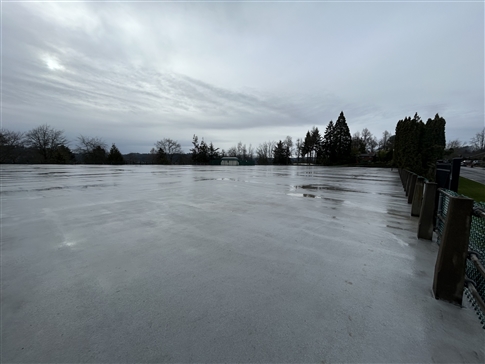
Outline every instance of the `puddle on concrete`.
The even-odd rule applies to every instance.
[[[65,171],[53,171],[51,172],[39,172],[38,175],[51,175],[49,176],[60,174],[66,174],[69,172]]]
[[[338,186],[331,185],[317,184],[309,184],[307,185],[303,185],[291,186],[291,189],[296,190],[300,189],[311,190],[326,190],[330,191],[347,192],[351,192],[364,193],[366,192],[354,190]]]
[[[42,188],[36,189],[31,190],[33,191],[43,191],[58,190],[66,188],[64,187],[57,186],[55,187]]]
[[[238,182],[251,183],[255,183],[257,182],[246,180],[244,180],[236,178],[225,178],[227,177],[218,178],[200,177],[196,177],[195,176],[194,181],[198,182],[203,181],[227,181]]]
[[[400,227],[390,225],[386,225],[386,227],[394,229],[403,230],[407,230]]]
[[[295,193],[291,192],[293,193],[287,193],[288,196],[299,197],[312,198],[316,199],[320,199],[336,203],[341,204],[345,201],[343,200],[342,200],[331,198],[320,196],[312,194],[304,193]],[[334,209],[333,206],[332,209]]]
[[[297,197],[302,197],[315,198],[322,199],[320,198],[322,197],[318,196],[311,194],[301,193],[303,194],[297,193],[289,193],[286,195]]]

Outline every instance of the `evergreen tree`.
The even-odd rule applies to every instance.
[[[70,149],[70,148],[64,145],[60,145],[55,151],[53,154],[52,158],[52,162],[58,164],[63,164],[74,163],[75,161],[75,156]]]
[[[335,145],[336,161],[338,163],[348,163],[351,158],[351,146],[352,140],[351,136],[343,111],[342,111],[339,116],[335,124],[334,129],[333,136]]]
[[[316,162],[317,158],[317,156],[321,147],[322,139],[318,127],[313,127],[311,133],[310,132],[311,142],[311,148],[312,158],[313,162]]]
[[[324,135],[322,145],[322,158],[324,164],[334,164],[336,161],[336,150],[334,134],[334,124],[332,119],[327,126]]]
[[[97,137],[86,137],[82,135],[78,137],[78,144],[76,152],[80,154],[82,158],[84,163],[91,164],[104,164],[106,161],[106,143],[101,139]]]
[[[192,157],[193,163],[198,164],[208,164],[210,160],[210,148],[203,139],[202,139],[200,143],[198,141],[198,137],[194,134],[192,143],[194,147],[190,150],[192,153]],[[217,150],[213,150],[214,153]]]
[[[105,164],[106,162],[106,150],[100,146],[96,146],[88,157],[88,159],[87,163],[94,164]]]
[[[113,143],[111,148],[108,154],[107,159],[107,163],[117,165],[125,164],[123,156],[114,143]]]
[[[276,145],[273,150],[273,164],[282,165],[286,165],[287,163],[287,149],[284,143],[280,140]]]
[[[200,147],[198,140],[198,138],[194,133],[193,138],[193,142],[192,140],[193,148],[189,150],[192,152],[192,159],[193,163],[197,164]]]
[[[156,164],[160,164],[165,165],[170,164],[170,162],[168,158],[167,159],[167,155],[164,150],[164,149],[160,147],[156,153],[155,156],[154,160]]]
[[[423,145],[423,156],[422,165],[423,169],[427,171],[434,166],[435,162],[440,159],[443,158],[444,150],[446,146],[445,127],[446,122],[445,119],[436,114],[434,119],[429,118],[426,123],[424,132]]]
[[[215,148],[212,142],[211,142],[209,146],[209,150],[208,151],[209,155],[209,159],[212,160],[220,158],[219,151],[218,153],[219,148]]]
[[[309,158],[311,158],[311,154],[310,156],[308,156],[311,152],[313,149],[312,140],[311,136],[310,131],[307,131],[305,138],[303,142],[302,151],[302,158],[304,159],[306,155],[307,157],[307,163],[311,162],[310,161]]]
[[[394,160],[399,168],[408,169],[418,174],[423,175],[426,170],[423,167],[423,137],[425,129],[425,126],[418,114],[416,112],[413,118],[407,117],[402,120],[399,120],[396,126],[396,130],[394,146]]]

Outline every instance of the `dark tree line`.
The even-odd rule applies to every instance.
[[[303,161],[310,163],[329,165],[345,164],[353,161],[351,152],[352,150],[352,139],[343,110],[335,123],[331,120],[328,124],[322,137],[318,128],[313,126],[312,130],[307,132],[303,140],[298,139],[296,144],[297,148],[297,156],[298,162],[301,155]]]
[[[219,159],[222,155],[218,152],[220,148],[215,148],[211,141],[209,145],[203,139],[199,142],[198,136],[194,135],[192,140],[193,148],[190,150],[192,154],[192,160],[194,164],[209,164],[211,160]]]
[[[399,120],[396,126],[395,142],[394,147],[394,161],[399,168],[407,169],[420,175],[432,177],[436,161],[443,157],[446,144],[445,131],[446,120],[437,113],[433,119],[429,118],[425,124],[416,112],[413,118],[409,117]]]
[[[39,163],[54,163],[58,164],[67,163],[72,163],[74,160],[74,155],[67,145],[67,140],[64,136],[62,131],[57,130],[47,125],[42,125],[25,133],[12,131],[4,129],[0,130],[0,145],[1,163],[20,163],[24,162]]]
[[[114,164],[132,163],[155,164],[208,164],[226,156],[236,157],[242,162],[288,165],[295,161],[325,165],[353,164],[359,162],[359,158],[365,157],[367,161],[392,162],[400,167],[410,169],[422,175],[429,174],[436,160],[442,158],[445,146],[445,120],[438,115],[424,123],[416,112],[413,118],[407,117],[397,123],[395,136],[391,135],[387,130],[383,134],[382,139],[378,141],[367,128],[351,136],[344,113],[342,111],[335,122],[330,120],[322,134],[318,127],[308,130],[304,138],[298,138],[294,144],[290,135],[283,140],[263,142],[256,149],[241,142],[225,151],[215,147],[212,142],[208,143],[194,134],[190,153],[185,154],[177,140],[166,138],[156,141],[150,153],[131,153],[123,156],[114,143],[108,151],[106,142],[96,137],[78,136],[74,149],[70,148],[63,132],[46,125],[42,125],[25,133],[11,131],[4,129],[0,130],[0,163],[59,163]],[[473,139],[478,149],[484,148],[485,129]]]
[[[291,163],[292,146],[293,146],[292,140],[289,136],[283,141],[279,140],[276,144],[273,149],[273,164],[280,165],[287,165]]]
[[[15,132],[4,129],[0,130],[0,163],[32,163],[55,164],[69,164],[79,162],[90,164],[124,164],[124,158],[114,143],[110,150],[106,150],[106,143],[102,140],[98,138],[92,138],[80,135],[77,141],[77,146],[73,151],[69,148],[67,138],[63,135],[63,131],[55,129],[48,125],[41,125],[25,133]]]

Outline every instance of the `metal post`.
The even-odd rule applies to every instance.
[[[462,159],[463,158],[453,158],[452,162],[451,171],[450,190],[455,191],[453,192],[458,192],[459,179],[460,175],[460,170]]]
[[[412,203],[413,198],[415,189],[416,181],[418,176],[417,175],[413,173],[411,176],[411,179],[409,187],[408,200],[408,204]]]
[[[432,240],[433,234],[434,220],[435,202],[435,198],[437,190],[437,184],[432,182],[426,182],[424,186],[423,198],[419,217],[418,230],[418,237],[423,239]]]
[[[451,164],[447,163],[437,163],[436,166],[436,173],[435,178],[437,185],[438,183],[438,188],[444,188],[449,189],[450,185]]]
[[[436,299],[444,300],[458,305],[462,305],[462,300],[465,278],[465,271],[467,255],[473,205],[474,201],[468,198],[452,196],[448,195],[449,200],[447,213],[435,268],[433,287],[433,291]]]
[[[422,203],[423,195],[424,181],[424,177],[418,177],[416,181],[414,193],[412,201],[411,216],[420,216],[421,207]]]

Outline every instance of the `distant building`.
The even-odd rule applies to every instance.
[[[375,158],[376,154],[374,153],[363,153],[358,155],[358,162],[371,162],[375,161]]]
[[[237,157],[223,157],[221,161],[221,165],[230,166],[237,166],[239,165],[239,161]]]

